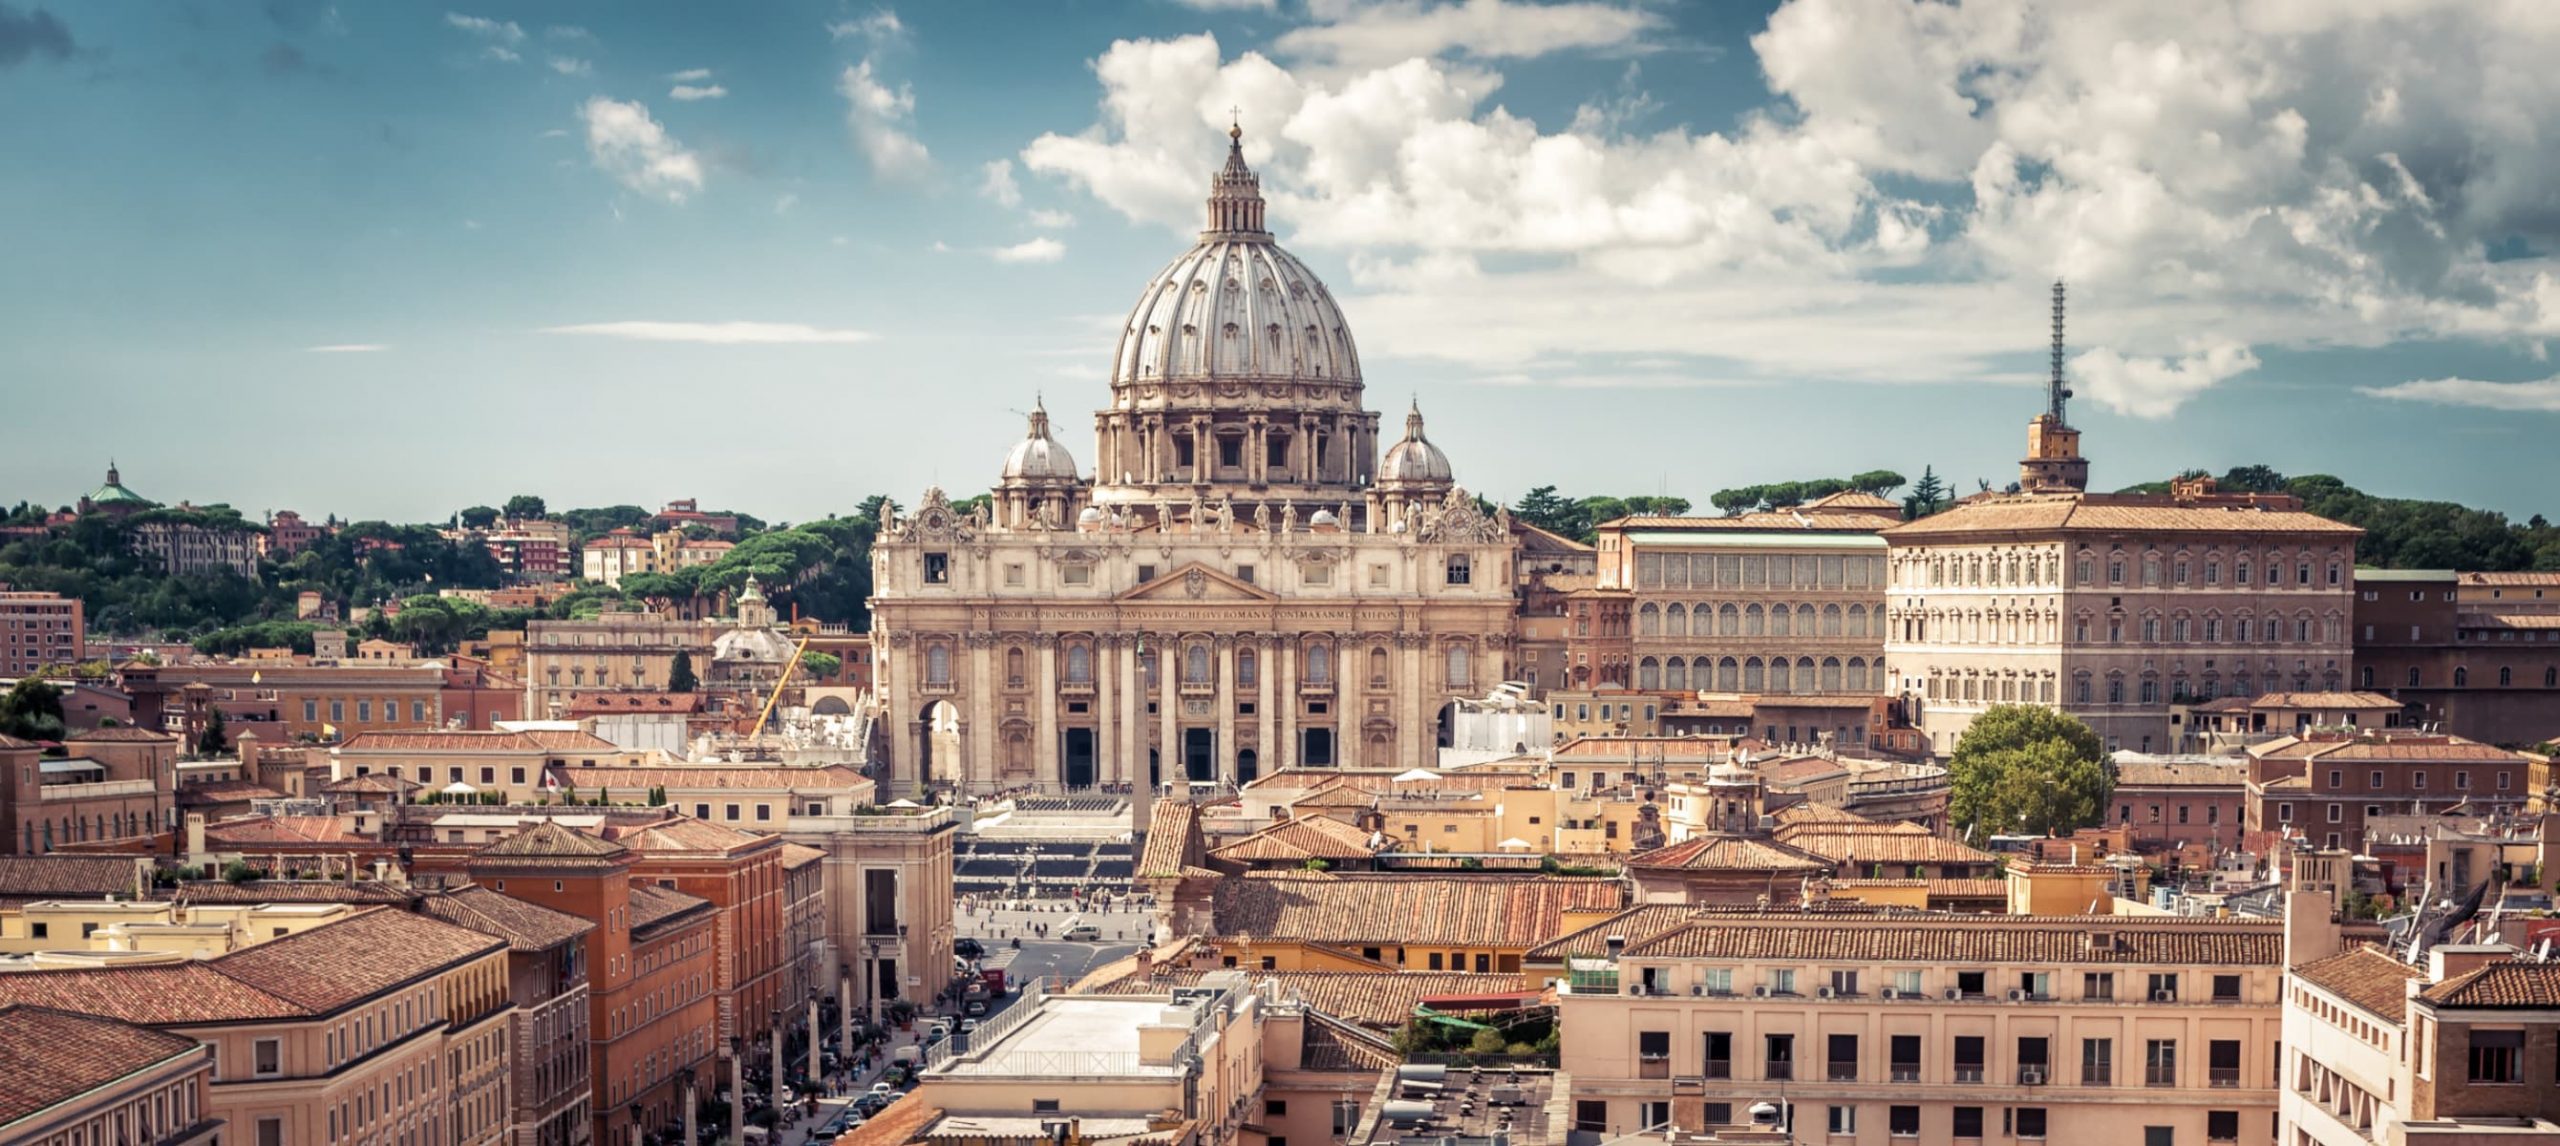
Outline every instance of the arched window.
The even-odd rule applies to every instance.
[[[1471,682],[1471,664],[1469,647],[1463,645],[1450,645],[1446,654],[1448,684],[1453,688],[1468,686]]]
[[[2039,698],[2041,703],[2052,704],[2055,700],[2055,681],[2049,676],[2039,682]]]
[[[1007,680],[1009,685],[1019,686],[1024,682],[1025,659],[1025,651],[1018,647],[1012,647],[1007,649],[1006,660]]]
[[[1371,650],[1369,658],[1370,666],[1370,675],[1373,683],[1384,684],[1388,678],[1389,666],[1389,655],[1384,646],[1376,646]]]
[[[1092,672],[1091,655],[1088,646],[1081,644],[1072,644],[1067,647],[1066,666],[1066,678],[1069,683],[1078,684],[1092,684]]]
[[[1693,610],[1691,632],[1694,636],[1712,636],[1715,629],[1715,610],[1705,603],[1701,603]]]
[[[1849,692],[1865,692],[1868,688],[1868,667],[1864,658],[1851,658],[1847,663],[1844,683]]]
[[[2366,665],[2359,668],[2359,686],[2364,689],[2371,689],[2375,687],[2375,675],[2373,666]]]
[[[1800,635],[1810,636],[1818,633],[1815,607],[1807,603],[1797,607],[1795,619],[1795,632]]]
[[[1254,649],[1247,648],[1237,651],[1237,680],[1240,687],[1258,686],[1258,658]]]
[[[1763,661],[1757,657],[1750,657],[1743,662],[1742,674],[1742,692],[1759,692],[1765,690],[1765,669]]]
[[[1644,690],[1655,690],[1661,688],[1661,665],[1655,657],[1648,656],[1639,660],[1637,688]]]
[[[2412,665],[2406,672],[2407,687],[2419,687],[2421,680],[2421,668]]]
[[[2502,666],[2499,670],[2499,678],[2498,683],[2500,687],[2508,687],[2512,685],[2512,671],[2510,667]]]
[[[1205,644],[1195,644],[1188,646],[1185,656],[1183,680],[1187,684],[1206,684],[1212,682],[1211,653]]]
[[[1864,605],[1851,605],[1847,613],[1847,635],[1854,637],[1864,637],[1868,635],[1869,612]]]
[[[1769,664],[1767,691],[1775,693],[1787,693],[1793,691],[1793,675],[1790,662],[1784,658],[1776,658]]]
[[[931,685],[947,685],[951,683],[950,655],[948,647],[939,643],[928,646],[926,660],[926,682]]]
[[[1661,630],[1661,613],[1655,604],[1647,602],[1637,611],[1638,635],[1645,636],[1659,635]]]
[[[1720,635],[1728,636],[1739,635],[1741,631],[1741,613],[1734,604],[1727,603],[1718,608],[1718,631]]]
[[[2116,705],[2124,703],[2124,682],[2121,677],[2112,676],[2107,680],[2106,703]]]
[[[1743,635],[1756,636],[1765,634],[1765,616],[1761,605],[1755,604],[1748,605],[1743,614]]]
[[[1838,658],[1826,658],[1821,662],[1820,686],[1822,691],[1827,693],[1840,691],[1842,687],[1842,665]]]
[[[1782,605],[1772,609],[1768,623],[1768,634],[1779,636],[1791,635],[1792,623],[1792,612]]]
[[[2546,667],[2543,679],[2543,687],[2547,688],[2560,687],[2560,667]]]
[[[2147,705],[2158,703],[2158,681],[2147,678],[2140,682],[2139,695],[2141,703]]]
[[[2073,697],[2074,703],[2087,704],[2091,702],[2092,694],[2092,682],[2090,677],[2085,674],[2079,674],[2074,676],[2073,685]]]
[[[1735,692],[1740,690],[1740,664],[1734,657],[1723,657],[1717,666],[1717,691]]]
[[[1666,610],[1663,630],[1665,634],[1674,636],[1685,635],[1688,629],[1688,618],[1685,606],[1678,604],[1672,604]]]
[[[1842,636],[1843,614],[1840,606],[1833,604],[1824,606],[1821,618],[1821,636]]]
[[[1682,658],[1674,656],[1668,659],[1665,666],[1664,687],[1669,690],[1684,691],[1688,689],[1688,675],[1686,663]]]
[[[1307,647],[1307,682],[1311,684],[1329,684],[1331,669],[1329,647],[1320,644]]]

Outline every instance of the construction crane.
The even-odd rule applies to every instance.
[[[760,734],[788,683],[800,664],[808,645],[816,634],[812,632],[803,636],[785,665],[771,693],[761,708],[758,718],[747,739],[753,740]]]

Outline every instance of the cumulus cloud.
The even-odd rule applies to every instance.
[[[714,74],[712,70],[707,68],[691,68],[667,74],[664,78],[670,81],[680,83],[698,83],[709,80]]]
[[[2516,382],[2498,382],[2453,377],[2405,382],[2383,387],[2359,387],[2361,393],[2380,398],[2515,412],[2541,412],[2560,413],[2560,375],[2551,378]]]
[[[588,150],[594,164],[631,190],[679,204],[704,186],[704,164],[652,118],[646,106],[638,101],[622,102],[599,96],[589,99],[580,107],[580,117],[585,127]]]
[[[1239,11],[1250,10],[1269,11],[1276,8],[1276,0],[1174,0],[1179,6],[1201,11]]]
[[[909,131],[916,106],[911,86],[901,83],[893,89],[876,77],[872,60],[866,59],[843,70],[838,89],[848,102],[847,123],[856,143],[877,175],[888,178],[903,178],[921,174],[932,166],[928,148]]]
[[[388,344],[364,343],[314,345],[304,348],[304,352],[325,354],[368,353],[382,352],[389,349]]]
[[[683,102],[723,99],[729,92],[723,85],[715,84],[699,86],[688,84],[677,84],[670,89],[669,94],[670,98]]]
[[[1312,0],[1310,10],[1321,22],[1285,32],[1274,44],[1282,54],[1359,65],[1381,65],[1412,58],[1429,58],[1453,53],[1490,59],[1534,57],[1558,51],[1642,48],[1644,34],[1663,25],[1659,14],[1628,5],[1596,2],[1528,3],[1511,0],[1453,0],[1443,3],[1408,0],[1369,3],[1358,0]]]
[[[2074,381],[2075,392],[2121,414],[2152,420],[2167,418],[2190,399],[2219,383],[2257,368],[2259,361],[2247,347],[2231,340],[2205,340],[2177,357],[2133,358],[2103,347],[2071,357],[2066,376]]]
[[[546,327],[537,332],[545,334],[599,337],[648,342],[678,342],[723,345],[766,344],[847,344],[871,341],[877,335],[859,330],[815,327],[807,324],[745,321],[705,322],[631,320]]]
[[[1282,37],[1275,57],[1224,54],[1211,36],[1120,41],[1093,62],[1100,102],[1091,127],[1035,138],[1017,156],[1032,174],[1065,182],[1126,217],[1182,234],[1198,228],[1202,178],[1222,153],[1229,105],[1245,108],[1245,155],[1263,173],[1273,222],[1293,243],[1359,254],[1363,346],[1524,374],[1568,356],[1638,351],[1695,356],[1698,375],[2033,382],[2034,314],[2053,275],[2074,282],[2073,336],[2089,397],[2130,415],[2159,417],[2255,365],[2253,347],[2369,346],[2428,337],[2517,346],[2560,333],[2560,286],[2541,259],[2492,259],[2489,252],[2560,250],[2559,154],[2542,136],[2560,114],[2560,25],[2537,0],[2286,6],[2195,0],[2087,7],[2060,21],[2005,1],[1788,0],[1750,42],[1774,103],[1720,130],[1641,130],[1651,108],[1632,78],[1587,100],[1572,122],[1538,123],[1494,101],[1508,60],[1561,50],[1637,53],[1657,32],[1659,8],[1604,4],[1310,0],[1313,24]]]
[[[1018,207],[1022,201],[1019,187],[1013,175],[1013,165],[1011,159],[996,159],[983,165],[979,194],[1005,207]]]
[[[511,47],[520,45],[528,38],[521,26],[511,21],[500,21],[489,18],[448,11],[445,15],[445,21],[449,26],[481,39]]]
[[[1060,229],[1073,226],[1076,220],[1072,214],[1061,210],[1049,209],[1034,209],[1026,213],[1026,218],[1033,226],[1044,229]]]
[[[592,65],[586,59],[553,55],[547,58],[547,65],[555,72],[563,76],[584,77],[592,74]]]
[[[988,253],[990,257],[999,262],[1012,264],[1057,262],[1064,257],[1066,250],[1064,244],[1055,239],[1043,236],[1031,239],[1017,244],[991,249]]]
[[[42,7],[35,7],[22,12],[0,2],[0,68],[10,67],[38,57],[61,61],[69,58],[75,50],[74,42],[66,26],[54,15]]]
[[[826,27],[833,40],[863,40],[875,49],[903,43],[908,31],[893,9],[880,8],[863,17],[827,23]]]

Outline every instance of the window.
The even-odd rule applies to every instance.
[[[1732,1035],[1728,1032],[1706,1032],[1703,1041],[1703,1056],[1702,1077],[1709,1079],[1730,1079],[1732,1075],[1731,1063]]]
[[[2151,1039],[2146,1041],[2145,1054],[2145,1085],[2151,1087],[2173,1087],[2177,1085],[2176,1040]]]
[[[2029,1107],[2018,1107],[2014,1111],[2015,1136],[2020,1138],[2039,1139],[2046,1137],[2047,1120],[2045,1108]]]
[[[1916,1138],[1920,1133],[1920,1107],[1913,1105],[1894,1105],[1888,1109],[1888,1128],[1890,1136]]]
[[[1980,1139],[1984,1128],[1983,1108],[1976,1106],[1957,1106],[1952,1109],[1952,1136],[1959,1139]]]
[[[1765,1036],[1766,1064],[1765,1079],[1780,1081],[1790,1080],[1794,1078],[1793,1065],[1794,1035],[1789,1034],[1772,1034]]]
[[[1709,1126],[1729,1125],[1733,1123],[1731,1103],[1705,1103],[1702,1108],[1702,1124]]]
[[[2213,977],[2213,1001],[2217,1003],[2236,1003],[2241,1001],[2242,991],[2242,976],[2234,974],[2218,974]]]
[[[284,1146],[285,1140],[283,1119],[274,1117],[258,1119],[256,1130],[256,1146]]]
[[[1286,1100],[1266,1099],[1264,1104],[1266,1116],[1285,1116],[1287,1112]]]
[[[1892,973],[1892,989],[1901,994],[1916,996],[1922,992],[1922,972],[1915,970],[1897,970]]]
[[[258,1039],[253,1042],[253,1074],[262,1077],[281,1074],[281,1048],[279,1039]]]
[[[923,555],[923,579],[926,584],[947,584],[949,580],[949,558],[947,553],[929,552]]]
[[[1446,584],[1454,586],[1471,585],[1471,558],[1465,555],[1453,555],[1448,560],[1446,567]]]
[[[1827,1107],[1827,1132],[1832,1135],[1849,1136],[1856,1134],[1856,1106],[1832,1105]]]
[[[2238,1140],[2240,1112],[2233,1110],[2213,1110],[2207,1112],[2206,1137],[2211,1142],[2229,1142]]]
[[[1955,1081],[1959,1083],[1979,1083],[1983,1081],[1984,1073],[1986,1039],[1980,1036],[1956,1036],[1954,1040],[1953,1068]]]
[[[2151,973],[2148,977],[2147,997],[2153,1002],[2176,1002],[2178,993],[2178,975],[2173,972],[2168,973]]]
[[[1061,1099],[1032,1099],[1032,1112],[1037,1113],[1056,1113],[1061,1111]]]
[[[2241,1044],[2235,1040],[2213,1040],[2208,1043],[2208,1086],[2220,1089],[2237,1088],[2241,1083]]]
[[[1770,994],[1790,996],[1796,994],[1796,972],[1792,969],[1774,969],[1769,972],[1768,985]]]
[[[1606,1100],[1578,1099],[1575,1104],[1574,1129],[1599,1133],[1607,1131],[1607,1104]]]
[[[2083,1038],[2080,1084],[2086,1087],[2102,1087],[2112,1085],[2112,1038]]]
[[[1858,1036],[1854,1034],[1832,1034],[1827,1036],[1826,1077],[1828,1081],[1855,1081],[1858,1076]]]
[[[1829,986],[1834,995],[1851,996],[1858,994],[1859,980],[1857,970],[1832,970],[1829,975]]]
[[[2521,1064],[2525,1033],[2520,1030],[2473,1030],[2469,1033],[2468,1060],[2468,1080],[2473,1083],[2510,1084],[2522,1082]]]
[[[1985,996],[1987,989],[1987,972],[1978,970],[1973,971],[1959,971],[1956,976],[1957,987],[1963,996],[1973,998]]]

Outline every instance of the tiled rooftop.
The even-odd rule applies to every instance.
[[[1370,845],[1370,833],[1326,816],[1310,816],[1276,824],[1239,841],[1210,850],[1211,858],[1242,863],[1301,862],[1311,859],[1342,860],[1371,858],[1379,849]]]
[[[137,890],[137,858],[132,856],[87,856],[57,855],[0,857],[0,900],[71,898],[101,899]]]
[[[1255,983],[1273,985],[1284,1000],[1292,998],[1329,1015],[1367,1027],[1388,1030],[1400,1027],[1413,1018],[1414,1007],[1427,997],[1515,994],[1524,991],[1519,974],[1417,971],[1246,971]],[[1100,986],[1095,993],[1114,995],[1163,994],[1175,988],[1197,986],[1206,975],[1233,974],[1233,970],[1180,966],[1156,968],[1150,977],[1132,975]]]
[[[727,789],[742,791],[840,791],[869,787],[872,782],[853,769],[838,765],[817,767],[741,766],[570,765],[547,765],[545,778],[553,784],[577,787],[582,793],[611,788],[642,790],[653,788],[690,790]]]
[[[2368,947],[2359,947],[2295,968],[2291,975],[2359,1007],[2384,1020],[2397,1024],[2404,1020],[2405,984],[2424,979],[2424,972]]]
[[[1716,835],[1696,837],[1629,857],[1628,867],[1639,869],[1706,871],[1744,871],[1785,873],[1809,873],[1827,870],[1831,865],[1827,861],[1793,847],[1773,841],[1740,836]]]
[[[406,981],[467,961],[504,945],[502,939],[423,916],[389,908],[376,908],[338,922],[243,948],[212,962],[220,973],[316,1013],[332,1011]]]
[[[707,912],[713,907],[710,901],[652,884],[635,881],[631,884],[629,894],[631,925],[635,933],[681,918],[698,911]]]
[[[2249,766],[2243,758],[2227,762],[2121,762],[2117,764],[2117,789],[2166,787],[2177,788],[2214,787],[2227,786],[2236,789],[2245,785]]]
[[[1925,833],[1871,832],[1837,833],[1801,830],[1786,835],[1785,846],[1843,865],[1878,863],[1895,864],[1957,864],[1990,865],[1998,863],[1998,857],[1956,841]]]
[[[1966,500],[1945,511],[1892,527],[1886,536],[1898,541],[1954,534],[2013,531],[2192,532],[2284,534],[2343,541],[2361,533],[2360,529],[2296,509],[2270,509],[2230,503],[2194,502],[2181,504],[2165,497],[2133,495],[2049,495],[2019,494],[1983,496]]]
[[[2544,1009],[2560,1007],[2560,964],[2523,961],[2496,962],[2431,986],[2421,992],[2421,998],[2442,1008]]]
[[[1353,947],[1407,945],[1529,947],[1560,934],[1566,910],[1613,910],[1623,905],[1623,888],[1615,879],[1271,872],[1247,874],[1219,887],[1214,917],[1219,935],[1311,940]]]
[[[453,925],[506,940],[512,951],[539,952],[579,938],[596,929],[593,922],[473,885],[456,891],[424,896],[417,907],[421,912]]]
[[[1893,915],[1886,926],[1873,917],[1824,918],[1814,913],[1771,913],[1701,915],[1648,940],[1630,943],[1626,953],[1631,958],[1668,959],[1698,958],[1790,962],[1832,962],[2197,964],[2270,967],[2281,958],[2282,930],[2274,921],[2098,916],[1947,916],[1912,913]],[[2092,945],[2093,932],[2112,935],[2110,945]]]
[[[126,1077],[195,1051],[199,1044],[194,1038],[139,1027],[112,1019],[37,1006],[13,1005],[0,1009],[0,1127],[57,1104],[74,1100]]]

